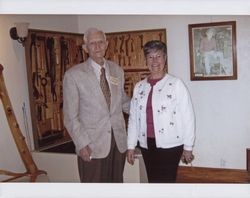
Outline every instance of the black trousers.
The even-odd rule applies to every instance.
[[[111,147],[110,152],[106,158],[98,159],[93,159],[89,162],[86,162],[82,160],[82,158],[78,156],[78,168],[80,177],[80,181],[83,183],[114,183],[122,183],[123,181],[123,174],[126,154],[124,153],[120,153],[116,145],[116,144],[112,131],[111,143]]]
[[[147,141],[148,145],[148,149],[142,148],[141,149],[141,150],[145,165],[149,183],[175,183],[176,179],[177,171],[181,156],[183,152],[183,145],[171,148],[165,149],[160,148],[156,148],[155,138],[148,138]]]

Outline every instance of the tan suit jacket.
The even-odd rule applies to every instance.
[[[110,73],[110,77],[108,80],[110,83],[111,99],[110,112],[109,110],[106,101],[94,72],[93,68],[90,64],[90,58],[87,61],[72,67],[65,73],[63,83],[63,100],[64,124],[72,139],[76,147],[76,152],[79,156],[79,150],[88,145],[92,150],[92,158],[103,158],[107,156],[110,150],[111,142],[111,129],[112,127],[117,147],[121,153],[125,152],[127,148],[127,136],[125,123],[123,115],[123,111],[128,113],[129,111],[130,100],[124,91],[124,73],[121,67],[110,61],[106,61],[106,67],[108,67]]]

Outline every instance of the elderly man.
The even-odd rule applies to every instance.
[[[64,74],[63,89],[63,97],[64,103],[63,107],[64,117],[64,123],[67,130],[72,138],[76,148],[76,152],[78,156],[78,167],[81,182],[123,182],[123,173],[125,161],[125,154],[127,147],[126,138],[126,130],[123,112],[128,113],[130,101],[124,90],[124,73],[121,67],[115,63],[104,59],[108,43],[104,32],[95,28],[89,28],[84,35],[84,40],[85,44],[84,49],[86,53],[90,56],[85,62],[72,67]]]

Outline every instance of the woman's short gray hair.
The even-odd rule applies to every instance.
[[[154,51],[158,51],[158,50],[163,52],[166,57],[167,57],[167,47],[165,43],[161,41],[157,40],[153,40],[149,41],[145,44],[143,48],[145,58],[150,52]]]

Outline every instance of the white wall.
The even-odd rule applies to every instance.
[[[22,132],[25,136],[24,122],[22,108],[24,101],[27,108],[29,130],[31,130],[27,81],[24,48],[18,43],[10,39],[9,34],[9,30],[13,25],[14,22],[23,21],[31,22],[30,28],[61,31],[77,32],[81,33],[91,26],[96,26],[108,32],[161,28],[167,28],[168,57],[169,72],[183,79],[187,85],[192,96],[197,120],[197,137],[194,152],[196,157],[193,165],[197,166],[212,167],[218,167],[246,169],[245,152],[246,148],[250,146],[250,107],[249,103],[250,99],[250,70],[249,65],[250,59],[249,55],[250,47],[250,16],[159,16],[125,16],[98,15],[94,16],[88,15],[75,16],[67,15],[63,16],[33,15],[0,15],[0,62],[4,67],[4,75],[6,84],[13,107]],[[230,20],[237,20],[237,48],[238,70],[238,79],[231,81],[190,81],[190,72],[188,42],[188,24],[195,23],[202,23],[222,21],[227,21]],[[24,170],[23,166],[12,139],[5,115],[0,104],[0,131],[1,135],[0,140],[0,169],[6,169],[12,171],[20,171]]]

